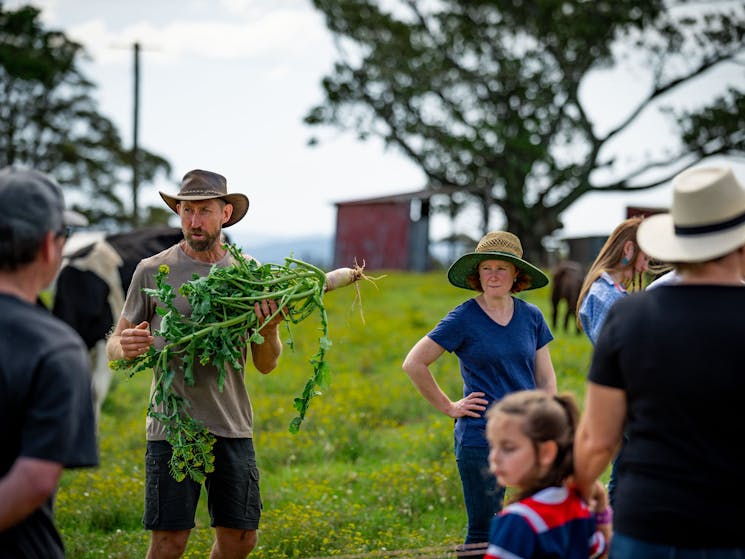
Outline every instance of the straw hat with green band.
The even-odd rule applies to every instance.
[[[488,232],[479,242],[474,252],[468,253],[457,259],[451,266],[448,272],[448,281],[457,287],[468,289],[474,289],[468,282],[468,277],[476,274],[478,265],[483,261],[496,259],[511,262],[520,271],[529,278],[530,284],[521,290],[527,290],[541,288],[549,283],[549,279],[541,270],[522,259],[523,251],[519,238],[513,234],[505,231]]]

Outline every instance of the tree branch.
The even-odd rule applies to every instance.
[[[679,85],[686,82],[691,79],[702,74],[706,71],[723,61],[728,60],[733,60],[736,53],[731,53],[724,55],[718,55],[706,60],[697,68],[687,75],[675,79],[664,85],[658,86],[653,90],[621,124],[609,132],[602,141],[603,143],[608,141],[614,136],[628,127],[645,108],[655,99],[670,91]]]

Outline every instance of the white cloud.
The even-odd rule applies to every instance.
[[[196,57],[216,60],[281,59],[307,51],[322,49],[326,51],[330,48],[330,40],[318,25],[315,14],[309,11],[277,10],[255,19],[217,19],[202,21],[180,20],[161,25],[145,20],[115,29],[100,19],[92,18],[69,27],[67,31],[72,38],[84,44],[89,52],[98,63],[120,62],[130,56],[117,51],[138,41],[142,48],[152,52],[154,63],[169,64],[177,60]],[[297,36],[302,36],[302,43],[297,40]]]

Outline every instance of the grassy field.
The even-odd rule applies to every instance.
[[[300,394],[311,369],[308,360],[315,351],[320,330],[316,315],[293,329],[294,349],[286,347],[279,368],[266,377],[250,370],[246,380],[255,411],[255,440],[264,507],[258,545],[250,557],[281,559],[369,553],[380,558],[388,550],[422,549],[461,543],[465,528],[465,516],[452,449],[452,420],[435,411],[417,392],[400,366],[407,352],[447,311],[470,296],[469,292],[449,286],[443,272],[424,274],[391,273],[375,285],[361,284],[363,323],[351,288],[328,294],[325,299],[329,314],[331,385],[323,396],[314,399],[299,433],[292,435],[287,427],[294,415],[292,399]],[[149,535],[141,526],[144,488],[144,421],[149,379],[144,376],[116,378],[104,407],[100,431],[101,466],[95,469],[65,472],[57,500],[57,519],[71,559],[145,557]],[[550,347],[560,390],[573,392],[581,402],[591,347],[583,335],[557,333]],[[207,558],[213,538],[203,497],[185,557]],[[439,384],[454,399],[462,390],[456,357],[446,354],[432,367]],[[540,306],[549,317],[548,288],[524,294],[526,299]]]

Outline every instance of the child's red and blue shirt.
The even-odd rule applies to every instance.
[[[606,550],[606,541],[602,533],[596,530],[594,516],[576,491],[565,487],[551,487],[540,491],[532,496],[507,506],[492,520],[489,543],[484,559],[584,559],[600,557]]]

